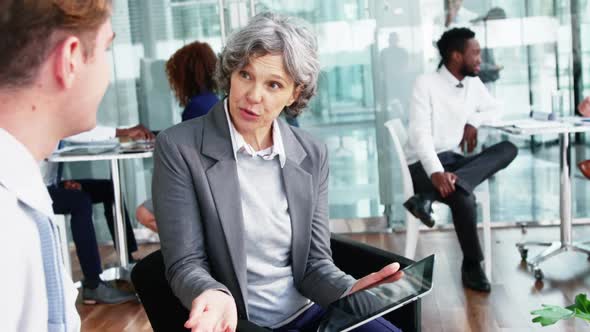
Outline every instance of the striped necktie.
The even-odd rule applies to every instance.
[[[58,240],[59,234],[50,219],[27,205],[21,202],[20,205],[34,221],[38,231],[41,247],[41,251],[42,257],[48,307],[48,332],[67,332],[66,325],[65,296],[63,278],[64,273],[63,268],[63,258],[60,253]]]

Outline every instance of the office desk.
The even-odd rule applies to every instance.
[[[129,273],[130,273],[127,248],[127,242],[125,230],[124,216],[121,193],[120,167],[123,160],[134,159],[150,158],[154,155],[152,151],[138,152],[124,152],[119,148],[114,150],[97,154],[70,154],[66,155],[52,154],[47,160],[51,162],[69,162],[92,161],[106,160],[110,161],[110,167],[114,192],[115,246],[119,260],[119,266],[105,270],[101,275],[102,280],[111,280],[120,279],[129,280]]]
[[[517,125],[487,126],[486,127],[500,130],[514,136],[525,136],[547,134],[558,134],[560,143],[560,240],[551,242],[529,241],[516,244],[522,258],[532,270],[537,280],[542,280],[544,276],[542,271],[539,266],[545,260],[558,254],[568,251],[577,251],[590,255],[590,247],[580,242],[573,242],[572,237],[572,197],[571,178],[572,174],[570,156],[570,134],[590,131],[590,125],[579,125],[580,121],[579,118],[565,118],[558,121],[537,121],[539,126],[530,125],[519,127]],[[536,256],[530,259],[527,257],[529,245],[543,246],[548,247]]]

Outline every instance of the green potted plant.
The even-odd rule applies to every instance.
[[[590,300],[588,300],[586,294],[578,294],[575,299],[575,303],[566,307],[542,304],[542,309],[532,311],[531,314],[537,316],[531,321],[541,324],[542,326],[546,326],[554,324],[560,320],[564,320],[574,318],[584,319],[590,326]]]

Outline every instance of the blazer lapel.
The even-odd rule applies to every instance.
[[[230,255],[229,259],[235,271],[242,297],[244,308],[247,312],[247,283],[246,256],[244,242],[244,226],[236,162],[234,157],[230,134],[224,110],[224,101],[217,103],[211,111],[204,125],[202,143],[202,154],[216,160],[206,171],[219,219],[222,225],[224,236]]]
[[[303,277],[309,251],[311,236],[312,204],[313,188],[312,177],[310,173],[301,166],[306,158],[307,154],[293,133],[290,127],[281,121],[278,121],[280,128],[287,159],[282,172],[284,185],[288,203],[292,229],[292,256],[294,280],[297,284]]]

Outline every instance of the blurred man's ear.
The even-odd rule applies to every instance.
[[[81,42],[77,37],[71,36],[57,45],[50,57],[50,58],[53,63],[53,69],[55,77],[58,83],[62,88],[67,89],[71,88],[74,83],[77,74],[84,59]]]
[[[463,60],[463,55],[462,53],[457,51],[453,51],[451,55],[451,59],[456,63],[461,63]]]

